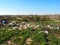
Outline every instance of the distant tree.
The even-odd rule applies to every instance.
[[[35,15],[34,18],[35,21],[39,22],[40,18],[39,16]]]
[[[51,19],[49,17],[45,17],[45,16],[39,19],[42,21],[49,21]]]

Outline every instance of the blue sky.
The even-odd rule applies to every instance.
[[[17,14],[60,14],[60,0],[0,0],[0,14],[4,15],[5,14],[14,14],[12,15]]]

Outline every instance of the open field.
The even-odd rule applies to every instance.
[[[23,15],[24,16],[20,15],[22,16],[17,15],[19,16],[0,16],[0,45],[60,45],[60,15],[48,15],[48,16],[46,15],[42,16],[44,15],[39,16],[35,15],[36,16],[31,15],[27,16]]]

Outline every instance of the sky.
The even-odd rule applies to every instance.
[[[0,15],[15,15],[28,14],[60,14],[60,0],[0,0]]]

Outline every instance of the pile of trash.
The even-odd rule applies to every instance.
[[[22,22],[20,23],[11,23],[8,25],[12,26],[13,29],[16,30],[14,29],[24,30],[28,28],[33,28],[34,29],[39,28],[39,25],[37,25],[32,23]]]

